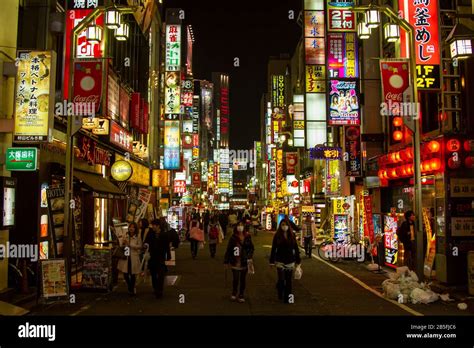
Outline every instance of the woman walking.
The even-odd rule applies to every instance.
[[[138,226],[140,230],[140,235],[142,242],[144,242],[150,230],[148,220],[145,218],[143,218],[139,220],[139,226]]]
[[[231,298],[232,301],[238,300],[239,303],[245,303],[244,294],[246,283],[246,275],[247,277],[249,263],[252,263],[254,248],[250,234],[245,231],[244,222],[240,222],[234,227],[234,231],[229,241],[224,258],[224,263],[227,267],[231,267],[233,276],[233,288]]]
[[[137,223],[133,222],[129,224],[128,231],[127,235],[120,241],[120,247],[125,247],[125,251],[126,259],[122,259],[118,261],[117,269],[124,273],[124,278],[127,284],[129,293],[131,295],[136,295],[136,290],[135,286],[136,282],[136,275],[140,273],[141,264],[139,255],[142,248],[142,243],[141,239],[138,235],[138,228]]]
[[[202,225],[199,220],[199,216],[198,214],[194,214],[192,219],[190,223],[189,234],[189,238],[191,245],[191,250],[192,258],[196,260],[199,244],[200,242],[204,243],[204,232],[202,226]]]
[[[280,225],[273,239],[270,260],[270,266],[272,267],[276,265],[278,280],[277,282],[278,298],[286,303],[289,303],[289,298],[292,293],[292,279],[295,266],[300,265],[301,262],[299,248],[296,239],[296,237],[291,228],[289,221],[286,219],[281,221]]]
[[[211,220],[209,224],[207,234],[208,232],[209,240],[208,240],[211,258],[214,258],[217,250],[217,244],[219,244],[222,242],[223,232],[222,228],[219,222],[218,217],[217,215],[214,215]]]

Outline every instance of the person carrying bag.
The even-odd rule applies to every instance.
[[[194,214],[191,223],[190,222],[189,238],[191,245],[191,254],[193,259],[196,259],[198,250],[198,248],[200,248],[199,244],[203,245],[204,241],[204,232],[201,225],[199,221],[199,216],[196,214]]]

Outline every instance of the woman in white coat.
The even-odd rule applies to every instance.
[[[136,293],[135,282],[136,284],[136,277],[140,272],[140,268],[141,264],[139,255],[142,249],[142,243],[141,239],[138,235],[138,228],[136,222],[129,223],[128,232],[120,241],[120,247],[125,247],[125,254],[128,258],[119,260],[117,267],[119,271],[123,272],[125,281],[126,281],[130,295],[135,295]]]

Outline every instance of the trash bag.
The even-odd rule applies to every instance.
[[[399,284],[390,283],[386,283],[384,290],[384,293],[385,297],[386,297],[393,300],[398,300],[400,293],[400,288]]]
[[[410,271],[409,274],[412,279],[417,282],[419,281],[419,279],[417,275],[414,271]]]
[[[408,272],[409,272],[409,268],[405,266],[401,267],[398,267],[396,270],[396,272],[400,274],[404,274]]]
[[[395,281],[399,279],[400,275],[400,273],[391,273],[393,272],[389,273],[389,276],[390,280],[394,280]]]
[[[410,295],[411,301],[414,304],[421,303],[426,304],[434,302],[438,300],[439,299],[439,295],[430,290],[425,290],[417,288],[415,288]]]
[[[298,265],[295,269],[294,275],[294,279],[297,280],[301,279],[303,272],[302,267],[301,269],[301,265]]]

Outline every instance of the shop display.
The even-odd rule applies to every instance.
[[[339,241],[349,240],[348,239],[348,216],[346,215],[334,215],[334,238],[335,238]]]
[[[64,216],[65,194],[64,185],[60,185],[56,187],[50,187],[46,190],[47,194],[48,206],[48,213],[50,222],[49,224],[53,242],[53,248],[55,257],[62,256],[62,244],[64,236]]]
[[[392,216],[388,215],[384,215],[384,234],[385,256],[385,265],[393,268],[397,268],[398,256],[398,239],[396,234],[398,227],[398,220],[396,215]]]

